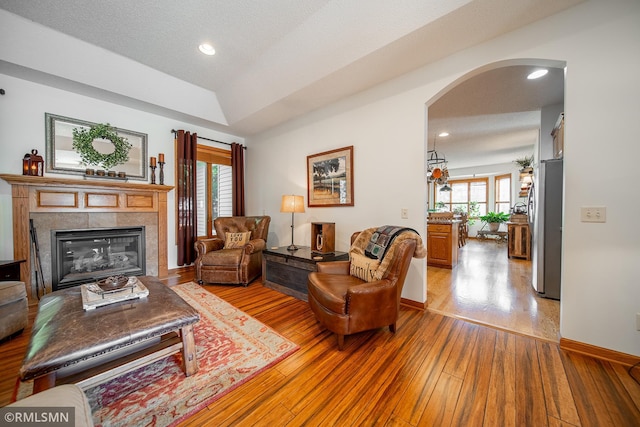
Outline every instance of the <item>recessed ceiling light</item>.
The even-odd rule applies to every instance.
[[[446,137],[450,135],[449,133],[445,131],[446,132],[442,132],[437,135],[440,137]]]
[[[527,79],[537,79],[541,77],[542,77],[548,73],[548,70],[546,69],[540,69],[530,73],[527,77]]]
[[[199,51],[206,55],[215,55],[215,48],[211,45],[207,43],[203,43],[198,46]]]

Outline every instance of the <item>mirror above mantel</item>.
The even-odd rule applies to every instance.
[[[46,172],[76,175],[85,175],[88,165],[83,164],[80,154],[73,149],[73,129],[86,130],[99,124],[86,121],[45,113],[46,145]],[[131,145],[128,154],[129,160],[115,168],[115,172],[123,172],[129,179],[146,181],[148,172],[147,157],[147,134],[113,127],[119,137],[125,138]],[[94,144],[96,151],[103,153],[109,153],[114,150],[109,141],[95,139]]]

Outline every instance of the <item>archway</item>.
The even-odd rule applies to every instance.
[[[526,154],[534,154],[536,164],[551,152],[544,147],[551,142],[550,130],[564,106],[564,62],[538,59],[515,59],[488,64],[471,71],[445,87],[427,102],[426,144],[427,150],[432,149],[437,138],[437,153],[446,155],[450,180],[483,177],[487,180],[487,210],[494,206],[493,176],[512,173],[518,168],[512,161]],[[522,301],[513,301],[514,295],[494,297],[503,301],[491,301],[493,289],[479,289],[469,284],[465,295],[460,289],[450,290],[462,295],[450,295],[451,303],[442,305],[431,296],[430,285],[443,280],[451,280],[454,289],[458,271],[470,276],[469,265],[454,267],[449,273],[449,278],[431,267],[427,267],[427,303],[431,310],[511,330],[529,335],[540,336],[535,331],[519,330],[518,321],[501,314],[515,311],[513,304],[525,305],[519,309],[528,312],[533,317],[546,315],[539,307],[555,306],[552,318],[532,320],[545,328],[542,338],[557,340],[559,325],[559,302],[539,298],[530,285],[520,292],[530,294]],[[536,82],[525,78],[532,70],[546,67],[549,71],[548,76]],[[496,274],[496,284],[513,272],[510,266],[507,271],[477,271],[483,274]],[[432,184],[427,187],[428,208],[433,210],[435,199]],[[467,303],[477,297],[480,316]],[[518,199],[514,187],[515,177],[512,181],[511,204]],[[446,139],[436,137],[440,131],[447,131],[451,135]],[[548,331],[550,323],[555,323],[552,332]],[[500,324],[500,316],[505,318],[504,324]],[[455,298],[462,298],[456,304]]]

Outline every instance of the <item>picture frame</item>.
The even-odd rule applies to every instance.
[[[85,175],[88,168],[95,167],[83,164],[79,153],[73,149],[73,128],[89,129],[97,123],[66,117],[45,112],[46,146],[46,172],[81,175]],[[119,165],[114,168],[116,172],[123,173],[127,179],[146,181],[148,179],[147,146],[148,135],[144,133],[113,127],[118,136],[125,138],[131,145],[128,155],[129,159],[126,163]],[[98,143],[105,145],[111,144],[108,140],[94,140]]]
[[[307,199],[308,207],[331,207],[354,206],[353,152],[353,146],[333,150],[307,156]]]

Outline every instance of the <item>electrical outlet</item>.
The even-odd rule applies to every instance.
[[[636,328],[639,332],[640,330],[640,313],[636,313]]]
[[[606,207],[581,207],[581,222],[595,222],[602,223],[606,222]]]
[[[401,218],[404,219],[408,219],[408,209],[406,208],[402,208],[401,211]]]

